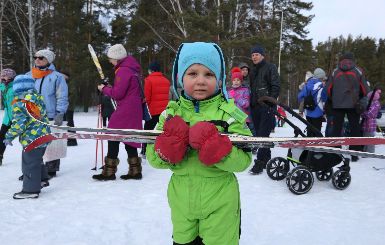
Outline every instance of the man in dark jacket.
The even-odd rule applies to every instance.
[[[263,47],[257,44],[251,51],[251,56],[253,63],[250,74],[251,100],[251,111],[252,119],[256,132],[256,137],[269,137],[273,127],[274,114],[270,111],[268,107],[258,104],[258,99],[263,96],[278,98],[280,90],[280,83],[278,71],[275,65],[265,61],[265,51]],[[263,168],[265,168],[266,164],[271,158],[271,152],[269,148],[258,148],[257,158],[254,165],[250,171],[251,174],[259,174],[263,172]]]
[[[341,136],[345,115],[347,116],[351,133],[350,136],[355,137],[361,137],[360,120],[360,113],[357,107],[360,103],[360,99],[364,108],[365,106],[365,99],[369,90],[369,86],[361,68],[357,67],[355,63],[354,56],[351,52],[346,52],[340,57],[338,65],[331,75],[326,84],[326,90],[328,98],[331,103],[333,118],[332,136],[337,137]],[[349,149],[356,150],[360,150],[360,146],[353,146]],[[359,157],[355,156],[352,156],[352,161],[357,161]]]

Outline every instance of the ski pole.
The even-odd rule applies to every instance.
[[[103,169],[104,165],[104,143],[102,139],[101,141],[101,163],[102,161],[101,166],[102,164],[101,169]],[[103,124],[103,119],[101,109],[101,105],[100,108],[100,113],[99,120],[100,118],[99,123],[100,127],[104,127]]]
[[[95,164],[94,168],[90,169],[93,170],[97,170],[98,158],[98,152],[99,144],[99,140],[96,140],[95,157]],[[101,104],[99,104],[98,107],[98,111],[97,124],[97,128],[100,128],[100,124],[101,108]]]

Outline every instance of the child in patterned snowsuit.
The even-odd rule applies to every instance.
[[[245,113],[249,116],[246,120],[246,124],[250,125],[251,119],[249,114],[250,110],[250,92],[249,88],[243,85],[243,78],[242,73],[237,71],[233,71],[231,75],[231,79],[232,85],[228,92],[230,98],[234,99],[234,101],[235,105]]]
[[[13,89],[15,97],[12,103],[12,109],[13,117],[11,127],[6,134],[4,142],[7,145],[12,145],[12,141],[17,137],[24,148],[37,138],[50,133],[49,127],[38,122],[27,114],[26,107],[44,122],[49,123],[43,99],[43,97],[36,92],[33,78],[28,75],[18,75],[13,82]],[[48,144],[46,143],[36,148],[29,152],[22,151],[22,158],[23,186],[22,191],[14,194],[13,199],[38,198],[41,188],[45,187],[49,185],[47,171],[43,162],[43,155]]]
[[[368,93],[367,97],[368,97],[369,100],[372,96],[373,97],[372,101],[368,110],[361,114],[362,120],[362,125],[363,137],[371,137],[375,136],[377,125],[376,119],[377,115],[381,108],[380,101],[381,91],[380,89],[376,89],[373,91]],[[363,149],[365,152],[369,152],[374,153],[375,151],[375,145],[365,145]],[[374,91],[374,95],[372,95],[373,93]]]
[[[173,173],[168,186],[168,197],[173,225],[173,239],[175,244],[235,245],[239,243],[240,219],[240,196],[238,183],[234,172],[241,172],[248,168],[251,162],[251,153],[232,145],[228,137],[220,134],[219,131],[251,136],[251,133],[246,124],[247,115],[236,107],[233,100],[228,100],[224,82],[225,78],[225,66],[221,49],[215,43],[184,43],[180,47],[175,60],[173,70],[173,89],[179,100],[170,102],[165,110],[160,116],[156,129],[165,131],[157,137],[155,143],[147,145],[147,159],[154,168],[170,169]],[[178,84],[183,90],[180,96],[176,91]]]

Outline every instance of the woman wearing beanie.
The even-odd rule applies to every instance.
[[[35,88],[35,82],[33,78],[28,75],[18,75],[13,82],[13,89],[15,97],[13,101],[12,112],[13,115],[12,124],[5,136],[4,145],[12,145],[12,141],[18,136],[23,149],[36,139],[50,133],[50,129],[49,126],[42,124],[30,117],[27,111],[26,107],[37,117],[42,121],[48,123],[48,119],[44,102],[42,96],[38,94]],[[43,163],[43,158],[48,142],[28,152],[22,151],[22,158],[23,186],[22,191],[14,194],[13,198],[15,199],[38,198],[41,189],[49,185],[48,181],[48,177],[45,166]]]
[[[149,163],[155,168],[168,169],[173,172],[168,187],[168,202],[171,209],[171,217],[173,225],[173,245],[215,245],[238,245],[240,233],[240,198],[238,182],[234,172],[242,172],[251,164],[251,153],[232,145],[228,137],[219,133],[226,132],[230,134],[252,135],[246,124],[247,115],[237,108],[232,100],[228,100],[225,84],[225,67],[223,55],[220,47],[213,43],[196,42],[182,44],[177,53],[173,68],[173,89],[179,101],[170,101],[165,111],[161,114],[156,129],[164,131],[157,137],[154,144],[148,144],[146,155]],[[179,94],[176,87],[180,87],[184,90]]]
[[[15,71],[11,69],[7,68],[1,71],[1,76],[0,74],[1,80],[0,88],[1,94],[2,104],[4,107],[4,115],[0,131],[0,166],[2,165],[4,152],[5,152],[6,146],[3,142],[6,133],[10,127],[11,126],[12,116],[12,103],[14,95],[12,87],[13,85],[13,80],[16,75]]]
[[[113,86],[106,86],[102,84],[98,85],[99,91],[115,100],[117,104],[116,110],[112,114],[108,124],[108,128],[125,129],[142,129],[142,100],[140,82],[139,78],[140,74],[140,65],[132,56],[128,55],[126,50],[122,44],[117,44],[110,47],[107,53],[110,63],[114,65],[115,77]],[[108,141],[108,151],[105,160],[105,165],[101,174],[93,175],[94,179],[103,181],[116,179],[115,173],[117,172],[117,167],[119,163],[118,155],[119,151],[119,142],[112,141]],[[139,159],[137,149],[142,146],[137,143],[125,142],[125,147],[128,157],[129,170],[127,174],[121,176],[121,179],[142,179],[141,157]]]
[[[34,62],[35,64],[31,71],[26,75],[31,75],[35,81],[35,88],[40,95],[42,95],[45,103],[48,117],[51,124],[62,125],[64,115],[67,110],[69,102],[68,101],[68,89],[67,84],[63,75],[57,71],[53,63],[55,56],[54,52],[47,49],[43,49],[36,52],[34,56]],[[60,157],[46,162],[48,173],[50,177],[56,177],[56,172],[60,170]],[[51,144],[47,150],[47,152],[53,152],[58,142],[55,144]],[[59,151],[61,152],[66,152],[66,148]],[[61,144],[65,147],[66,147],[66,144]]]

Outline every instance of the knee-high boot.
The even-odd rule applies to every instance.
[[[117,171],[117,167],[119,163],[119,159],[113,159],[106,157],[105,158],[105,165],[101,174],[95,175],[92,176],[93,179],[105,181],[110,180],[115,180],[116,178],[115,174]]]
[[[128,173],[129,174],[123,175],[119,178],[126,180],[130,179],[134,179],[138,180],[142,178],[142,170],[141,161],[142,159],[138,157],[132,157],[127,159],[129,165],[129,169]]]

